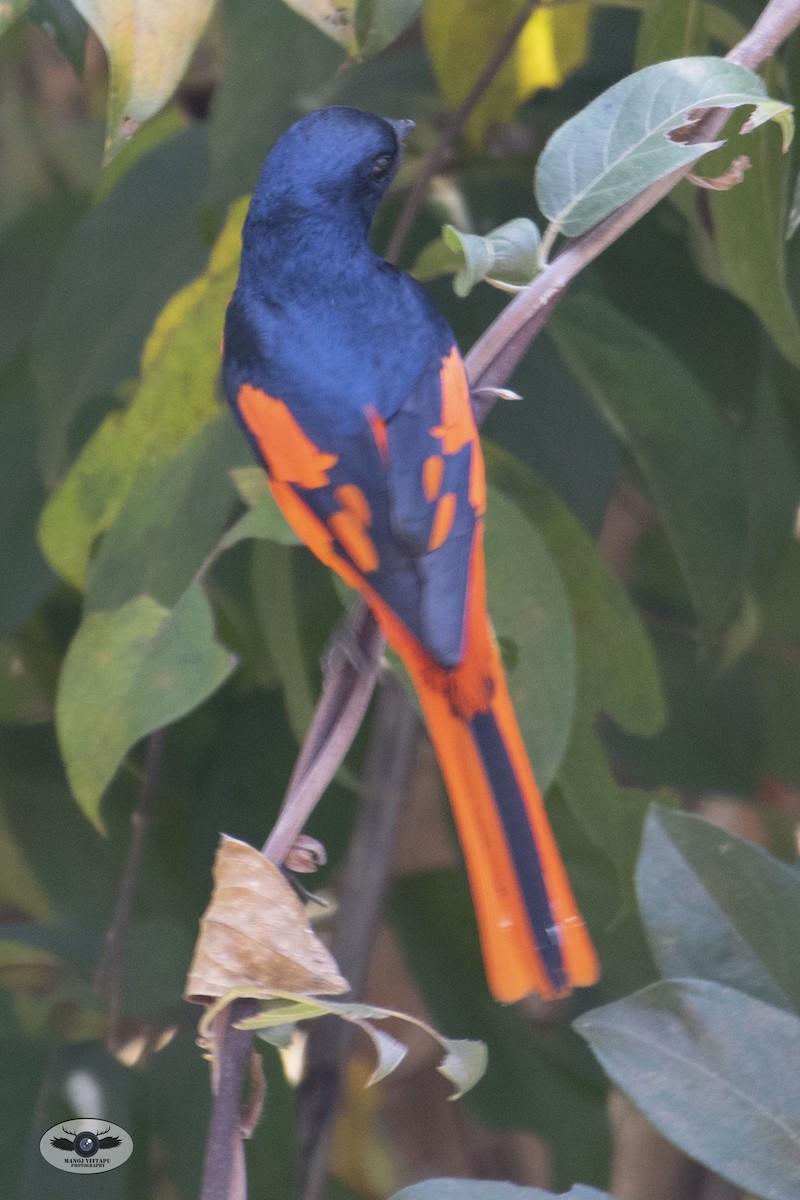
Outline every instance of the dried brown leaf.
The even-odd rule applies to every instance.
[[[303,906],[279,870],[254,847],[223,834],[214,863],[214,891],[204,916],[184,994],[189,1002],[206,1003],[235,989],[244,996],[251,987],[255,996],[267,990],[287,991],[303,995],[338,994],[349,990],[332,957],[310,928]]]

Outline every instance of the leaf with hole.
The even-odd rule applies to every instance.
[[[761,77],[743,67],[711,56],[679,59],[646,67],[609,88],[553,134],[539,158],[534,179],[538,205],[557,230],[568,236],[578,236],[650,185],[678,168],[687,166],[721,143],[689,143],[675,137],[679,130],[691,129],[699,109],[750,107],[754,109],[740,131],[745,133],[772,119],[781,125],[785,150],[793,131],[792,106],[769,98]]]

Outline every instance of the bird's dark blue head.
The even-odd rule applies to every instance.
[[[413,121],[391,121],[351,107],[331,107],[311,113],[294,124],[278,141],[269,154],[256,187],[245,227],[245,240],[278,234],[290,237],[296,242],[303,239],[304,227],[335,226],[340,241],[350,233],[366,239],[374,214],[398,168],[402,142],[413,126]]]

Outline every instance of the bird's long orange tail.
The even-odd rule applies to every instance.
[[[452,672],[439,667],[372,596],[374,609],[389,641],[401,655],[415,685],[446,784],[467,866],[488,982],[495,999],[511,1003],[532,991],[549,998],[565,994],[574,986],[590,986],[600,975],[597,957],[574,898],[521,735],[486,609],[482,531],[479,527],[473,549],[469,609],[463,662]]]

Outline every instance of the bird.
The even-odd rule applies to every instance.
[[[223,386],[232,411],[265,469],[273,496],[288,523],[313,553],[362,596],[414,684],[448,792],[470,884],[488,987],[495,999],[509,1004],[533,992],[554,999],[598,980],[597,956],[571,890],[517,722],[487,609],[483,537],[486,491],[484,464],[463,361],[446,318],[418,282],[383,259],[370,245],[373,217],[398,169],[403,143],[415,124],[340,105],[305,114],[280,137],[266,158],[244,221],[239,277],[227,310],[223,339]]]

